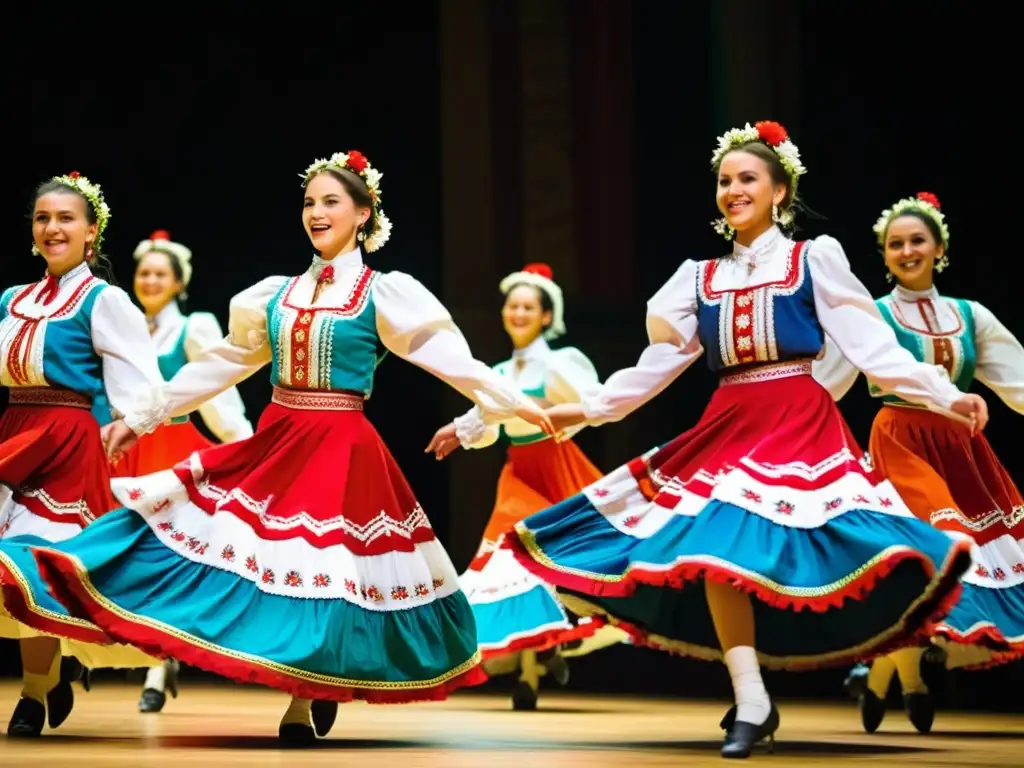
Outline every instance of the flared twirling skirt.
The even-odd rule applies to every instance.
[[[599,619],[571,616],[559,602],[552,587],[524,568],[509,551],[499,547],[500,536],[519,521],[572,495],[600,478],[601,474],[572,441],[544,440],[522,445],[512,445],[498,482],[495,504],[478,551],[466,572],[459,578],[474,611],[481,653],[486,660],[525,650],[541,651],[556,646],[593,637],[604,622]],[[618,642],[625,637],[624,633],[611,629]],[[597,648],[592,642],[587,648]]]
[[[972,539],[974,563],[963,579],[963,592],[959,601],[936,629],[934,641],[947,649],[949,667],[977,668],[1008,662],[1024,657],[1024,499],[982,433],[972,437],[968,428],[951,420],[919,408],[887,405],[877,414],[871,432],[870,451],[878,469],[886,475],[909,507],[920,519],[954,535]]]
[[[473,616],[452,564],[387,448],[361,411],[363,399],[340,393],[275,390],[274,401],[265,411],[253,438],[200,451],[174,468],[143,477],[115,479],[113,489],[123,506],[60,546],[34,550],[40,570],[57,598],[75,614],[92,620],[111,636],[154,654],[175,659],[239,681],[272,686],[301,697],[386,703],[443,698],[453,689],[483,681]]]
[[[90,620],[73,616],[44,588],[29,545],[46,545],[70,539],[115,505],[109,486],[108,464],[88,399],[70,391],[46,388],[12,388],[10,405],[0,420],[0,637],[24,639],[45,635],[63,638],[62,655],[77,657],[89,667],[133,667],[153,665],[156,661],[134,648],[117,644]]]
[[[732,584],[753,597],[757,647],[762,663],[771,668],[803,669],[842,664],[911,642],[954,604],[960,592],[959,578],[970,565],[970,542],[954,539],[913,516],[890,483],[873,471],[867,455],[860,451],[829,394],[809,376],[809,363],[779,365],[725,377],[698,424],[666,445],[632,461],[572,497],[517,524],[503,542],[532,573],[555,586],[571,610],[605,617],[630,632],[635,643],[707,659],[722,658],[705,593],[705,580]]]

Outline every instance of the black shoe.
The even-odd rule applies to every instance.
[[[930,732],[934,721],[935,713],[934,701],[930,693],[903,694],[904,708],[909,720],[920,733],[925,734]]]
[[[311,704],[311,717],[316,736],[321,737],[325,737],[331,730],[335,722],[338,711],[338,702],[327,700],[314,700]]]
[[[884,719],[886,711],[886,705],[884,700],[879,698],[872,690],[866,688],[864,693],[860,695],[858,702],[863,728],[868,733],[874,733],[879,727]]]
[[[536,710],[538,697],[536,692],[529,684],[524,681],[519,681],[517,684],[512,696],[513,708],[516,711],[531,711]]]
[[[12,738],[33,738],[41,735],[46,717],[46,708],[37,701],[23,696],[16,706],[8,726],[7,735]]]
[[[308,747],[315,743],[316,737],[313,727],[309,725],[294,723],[282,723],[279,727],[279,739],[284,746],[289,747]]]
[[[70,682],[62,679],[46,696],[46,710],[49,727],[56,730],[69,716],[74,706],[74,693]]]
[[[180,664],[177,660],[171,659],[167,659],[164,663],[166,673],[165,690],[170,693],[172,698],[177,699],[179,692],[179,680]]]
[[[769,743],[769,751],[774,752],[774,735],[780,724],[780,717],[777,708],[772,703],[769,715],[762,724],[753,724],[738,720],[734,722],[731,730],[727,734],[721,752],[722,758],[743,759],[749,757],[754,744],[766,739]]]
[[[142,693],[138,705],[138,709],[140,713],[157,713],[161,712],[166,702],[166,696],[165,692],[150,688],[145,688]]]

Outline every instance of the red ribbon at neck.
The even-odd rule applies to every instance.
[[[59,288],[59,281],[51,274],[47,273],[46,277],[42,283],[42,287],[38,295],[38,299],[46,306],[57,296]]]

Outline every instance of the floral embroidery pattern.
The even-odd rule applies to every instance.
[[[796,506],[790,502],[783,500],[781,500],[776,503],[776,511],[781,514],[790,515],[792,514]]]
[[[299,573],[295,570],[291,570],[284,576],[284,585],[291,587],[300,587],[303,585],[303,581]]]
[[[747,489],[743,489],[742,493],[744,500],[751,501],[755,503],[760,504],[763,500],[761,495],[751,490]]]

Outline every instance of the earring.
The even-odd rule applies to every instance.
[[[777,223],[781,223],[781,218],[779,214],[779,209],[777,204],[773,203],[772,210],[772,216],[773,222]]]
[[[727,221],[724,217],[711,221],[711,225],[717,233],[727,240],[731,240],[735,234],[735,230]]]
[[[39,250],[37,246],[33,243],[31,247],[31,251],[33,255],[40,256],[42,255],[41,251]]]
[[[939,259],[934,268],[937,273],[941,273],[949,266],[949,262],[947,257],[944,252],[942,257]]]
[[[364,241],[366,236],[364,231],[360,229],[357,234],[357,239],[360,243]]]
[[[93,262],[95,253],[93,247],[90,245],[87,249],[85,255],[85,262]]]
[[[890,283],[894,281],[894,276],[892,272],[887,270],[885,277],[886,281]]]

